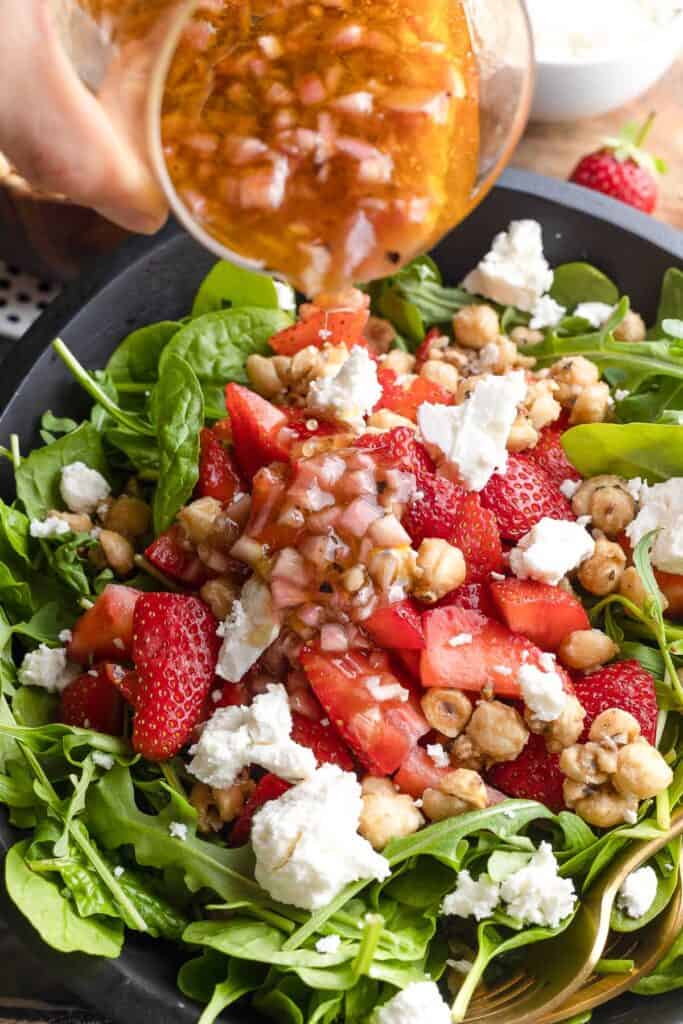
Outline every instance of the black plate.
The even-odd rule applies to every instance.
[[[59,333],[87,368],[101,368],[120,339],[132,329],[157,320],[179,318],[187,313],[199,281],[212,263],[212,257],[172,226],[154,239],[130,242],[94,275],[70,288],[42,317],[5,363],[0,381],[0,441],[18,432],[24,451],[39,443],[37,424],[41,413],[49,408],[59,415],[81,416],[87,411],[88,400],[47,345]],[[543,224],[546,254],[552,265],[580,258],[592,262],[614,279],[648,320],[653,320],[661,276],[670,265],[683,265],[683,235],[618,203],[576,187],[524,172],[510,171],[482,206],[434,253],[448,282],[456,282],[481,259],[493,236],[513,219],[534,218]],[[141,1024],[152,1021],[168,1024],[195,1024],[198,1007],[183,1000],[175,987],[175,973],[181,958],[176,950],[132,934],[118,962],[52,953],[1,893],[3,915],[37,957],[57,969],[64,985],[119,1024]],[[639,1024],[656,1020],[660,1024],[677,1024],[682,1020],[678,993],[651,1000],[626,997],[599,1011],[594,1019],[602,1024]],[[6,850],[18,837],[0,814],[0,851]],[[0,468],[0,494],[12,498],[11,473],[4,459]],[[255,1024],[255,1015],[232,1010],[225,1020]]]

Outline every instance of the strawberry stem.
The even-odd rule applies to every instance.
[[[635,145],[640,148],[643,147],[648,137],[656,119],[656,111],[651,111],[643,125],[635,141]]]

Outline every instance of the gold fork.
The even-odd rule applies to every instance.
[[[612,958],[634,960],[634,968],[626,975],[597,975],[594,969],[604,953],[610,937],[610,922],[616,896],[625,878],[683,832],[683,809],[672,820],[671,827],[652,840],[635,841],[618,857],[591,888],[568,929],[554,939],[532,946],[524,968],[491,989],[478,992],[465,1018],[465,1024],[482,1021],[486,1024],[551,1024],[568,1019],[612,999],[630,988],[642,977],[649,973],[671,946],[683,926],[683,900],[680,881],[668,906],[648,926],[617,939],[609,951]]]

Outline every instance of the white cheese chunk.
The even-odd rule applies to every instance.
[[[521,666],[518,677],[524,703],[535,719],[541,722],[551,722],[560,717],[567,703],[568,696],[565,690],[561,676],[554,670],[545,671],[528,663]]]
[[[442,744],[435,743],[433,744],[427,745],[426,750],[428,756],[438,768],[444,768],[449,767],[450,763],[449,755]]]
[[[544,295],[537,302],[533,309],[529,327],[534,330],[539,330],[550,327],[554,327],[558,325],[567,312],[566,308],[557,302],[549,295]]]
[[[605,303],[597,302],[585,302],[578,305],[574,311],[573,315],[587,320],[592,327],[596,329],[601,327],[610,317],[614,311],[614,307]]]
[[[650,909],[656,897],[658,885],[658,879],[655,870],[648,865],[631,872],[624,881],[617,896],[617,906],[629,917],[636,919],[645,915]]]
[[[230,682],[239,682],[279,634],[281,627],[280,619],[273,606],[270,590],[266,584],[254,576],[244,584],[239,600],[235,601],[230,613],[218,629],[218,635],[223,638],[216,669],[218,675]]]
[[[634,548],[647,534],[654,530],[659,531],[655,537],[652,549],[652,562],[657,569],[674,574],[683,574],[683,478],[678,477],[652,486],[643,483],[639,490],[640,510],[637,516],[626,528],[627,535]],[[637,480],[629,482],[634,486],[642,482]]]
[[[541,298],[552,288],[553,274],[544,256],[541,225],[532,219],[511,222],[507,232],[501,232],[495,237],[490,251],[473,271],[464,279],[463,286],[467,291],[486,297],[504,306],[514,306],[523,311],[532,312]]]
[[[109,497],[111,490],[107,480],[96,470],[92,469],[82,462],[78,461],[64,467],[61,474],[60,487],[60,493],[68,509],[73,512],[85,514],[94,513],[101,504]]]
[[[182,822],[172,821],[168,827],[169,835],[174,838],[176,838],[183,842],[187,840],[188,836],[188,826]]]
[[[341,946],[341,937],[336,934],[324,936],[317,940],[315,947],[316,951],[322,954],[336,954]]]
[[[459,871],[456,889],[444,899],[441,912],[445,915],[465,918],[472,917],[479,921],[490,917],[499,903],[500,895],[500,886],[486,874],[480,875],[476,881],[467,869]]]
[[[451,1014],[448,1006],[443,999],[435,982],[413,982],[377,1010],[372,1018],[372,1024],[451,1024]]]
[[[549,843],[543,842],[525,867],[518,870],[508,877],[501,885],[501,897],[507,905],[507,913],[525,923],[554,928],[572,912],[576,901],[576,896],[572,880],[559,877],[557,870],[557,863]]]
[[[384,880],[391,873],[388,861],[357,833],[362,807],[361,787],[354,774],[342,771],[337,765],[325,764],[308,779],[262,807],[253,819],[252,843],[256,860],[255,879],[275,900],[311,911],[325,906],[349,883],[362,879]]]
[[[70,527],[66,521],[56,516],[49,516],[44,520],[31,520],[30,525],[30,536],[37,539],[50,539],[58,537],[70,532]]]
[[[314,380],[310,385],[307,397],[307,406],[311,409],[359,430],[364,428],[364,419],[373,409],[382,396],[382,389],[378,380],[376,363],[370,358],[366,349],[359,346],[354,346],[349,356],[333,375]]]
[[[581,563],[592,555],[595,549],[595,542],[583,525],[573,522],[549,519],[544,517],[520,540],[518,546],[510,552],[510,566],[514,574],[521,579],[534,579],[556,586],[565,575],[578,567]]]
[[[244,768],[250,765],[257,765],[290,782],[300,781],[312,775],[316,767],[316,758],[311,750],[298,744],[291,739],[292,717],[286,690],[282,685],[271,684],[264,693],[257,695],[250,706],[233,706],[216,710],[206,725],[197,744],[190,751],[193,757],[188,769],[196,778],[214,788],[230,787]]]
[[[19,682],[24,685],[43,688],[50,693],[61,692],[84,670],[79,666],[68,663],[66,648],[51,648],[44,644],[40,644],[38,648],[26,654],[18,671]]]
[[[567,477],[560,485],[560,491],[567,500],[571,501],[581,485],[581,481],[577,481]]]
[[[424,403],[418,408],[418,422],[423,438],[441,452],[447,461],[456,467],[460,477],[467,488],[478,491],[484,488],[493,474],[505,470],[507,463],[507,441],[517,413],[517,407],[525,398],[527,389],[524,372],[518,371],[502,376],[487,376],[478,382],[466,400],[459,406],[449,406]]]
[[[98,750],[93,750],[92,757],[94,764],[106,771],[110,770],[114,767],[115,761],[113,756],[105,752]]]

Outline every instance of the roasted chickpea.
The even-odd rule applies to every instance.
[[[453,689],[434,688],[427,690],[421,700],[422,709],[427,720],[432,727],[448,738],[455,738],[460,734],[467,724],[472,714],[472,705],[470,700],[463,692]]]
[[[93,528],[93,523],[91,517],[86,513],[78,513],[64,512],[56,510],[50,510],[48,514],[49,518],[56,518],[66,523],[74,533],[89,533]]]
[[[558,386],[551,378],[530,381],[524,405],[529,419],[534,428],[539,431],[559,418],[562,408],[555,396]]]
[[[457,769],[442,778],[439,784],[439,789],[447,795],[457,797],[466,802],[471,808],[482,809],[488,806],[488,796],[486,786],[481,776],[475,771],[464,769]]]
[[[560,645],[558,652],[559,658],[565,666],[577,670],[588,671],[606,663],[616,656],[618,649],[617,645],[602,631],[595,629],[575,631],[567,635]]]
[[[142,536],[149,530],[151,521],[151,510],[148,504],[138,498],[123,495],[115,499],[105,515],[104,524],[106,529],[122,534],[132,539]]]
[[[673,778],[673,772],[659,752],[643,739],[628,744],[620,749],[617,756],[617,766],[613,778],[614,785],[618,792],[644,799],[654,797],[669,786]]]
[[[598,382],[582,390],[574,402],[570,415],[570,425],[575,425],[604,422],[607,418],[611,405],[611,396],[609,386],[604,382]]]
[[[221,504],[217,499],[210,497],[203,497],[185,506],[178,514],[178,518],[192,542],[197,545],[207,541],[210,535],[216,519],[222,510]]]
[[[630,566],[625,569],[620,579],[618,589],[620,594],[625,597],[638,607],[641,608],[645,605],[647,598],[647,593],[641,579],[640,575],[634,566]]]
[[[215,617],[221,621],[228,616],[236,599],[239,595],[239,585],[229,577],[221,577],[207,581],[202,586],[199,593],[201,597],[208,605]]]
[[[451,747],[450,752],[451,763],[456,767],[467,768],[475,771],[479,771],[484,767],[485,759],[484,754],[472,738],[465,733],[457,737]]]
[[[99,535],[99,542],[107,563],[118,576],[127,576],[133,571],[135,554],[134,550],[129,540],[122,535],[109,530],[102,529]]]
[[[548,751],[552,753],[559,753],[577,742],[582,734],[586,712],[576,697],[570,694],[559,717],[550,723],[543,723],[544,727],[543,731]]]
[[[414,431],[417,430],[417,424],[407,418],[393,412],[387,409],[381,409],[370,416],[367,422],[369,427],[382,431],[390,430],[396,427],[406,427]]]
[[[468,736],[484,755],[489,762],[494,763],[516,760],[528,741],[529,733],[520,714],[510,706],[496,700],[488,702],[480,702],[475,709],[466,730]]]
[[[372,350],[378,354],[386,353],[396,338],[396,330],[388,320],[374,316],[370,316],[364,330],[364,336],[369,343]]]
[[[382,367],[393,371],[399,376],[413,372],[416,364],[416,359],[414,355],[399,349],[394,349],[388,353],[382,361]]]
[[[559,361],[550,368],[550,376],[558,385],[555,397],[563,405],[572,405],[581,393],[599,381],[599,371],[596,365],[589,360],[582,356],[570,356]]]
[[[539,435],[528,416],[524,414],[518,414],[512,426],[508,436],[507,445],[507,450],[514,453],[527,450],[534,447],[537,443],[539,439]]]
[[[523,346],[536,344],[544,340],[544,335],[542,331],[534,330],[524,326],[519,326],[514,328],[510,333],[510,338],[518,345]]]
[[[636,798],[618,793],[608,785],[594,790],[568,779],[564,783],[564,796],[567,806],[589,824],[599,828],[610,828],[628,821],[636,821],[638,802]]]
[[[362,782],[362,800],[363,806],[358,830],[371,844],[377,850],[383,849],[391,839],[404,837],[417,831],[424,823],[424,819],[409,795],[397,793],[391,781],[385,778],[367,777]]]
[[[486,304],[466,306],[453,316],[453,329],[457,341],[466,348],[481,349],[487,344],[496,340],[499,335],[500,327],[498,315],[493,308]]]
[[[626,482],[620,476],[604,475],[592,478],[583,482],[572,499],[572,509],[577,516],[590,515],[595,528],[602,530],[608,537],[615,537],[628,526],[635,516],[635,503],[626,486]]]
[[[420,371],[420,376],[437,384],[446,390],[453,394],[457,394],[459,385],[460,376],[456,367],[442,360],[437,361],[430,359],[424,363]]]
[[[617,341],[630,342],[639,342],[645,340],[647,331],[645,323],[642,317],[636,312],[631,310],[626,315],[623,321],[614,331],[614,337]]]
[[[582,563],[578,571],[578,578],[581,584],[588,592],[598,596],[604,596],[617,590],[626,564],[626,556],[620,545],[602,537],[597,540],[593,555]]]
[[[636,741],[641,733],[640,723],[630,713],[618,708],[611,708],[599,714],[590,727],[589,740],[614,748],[618,748]]]
[[[597,786],[607,782],[611,771],[616,767],[616,757],[614,752],[605,751],[599,744],[590,742],[585,744],[576,744],[563,750],[560,756],[560,769],[563,774],[577,782],[592,786]]]
[[[246,360],[246,371],[252,388],[259,394],[268,399],[279,396],[285,390],[285,385],[278,372],[277,364],[274,359],[251,353]]]
[[[439,538],[426,538],[421,542],[418,552],[416,565],[417,571],[417,583],[413,591],[416,597],[428,603],[434,603],[462,584],[466,576],[466,567],[464,557],[460,549]]]

